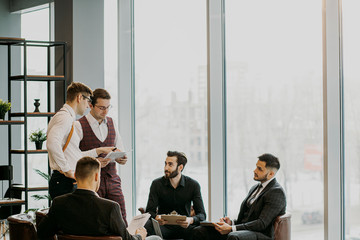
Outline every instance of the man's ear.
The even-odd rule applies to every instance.
[[[100,177],[100,176],[99,172],[96,172],[95,175],[95,181],[99,181]]]
[[[275,171],[271,169],[270,168],[269,175],[269,179],[273,177],[275,175]]]
[[[80,103],[82,96],[82,95],[80,92],[77,96],[76,101],[77,99],[77,103]]]
[[[184,167],[185,166],[181,164],[181,165],[178,166],[178,168],[180,169],[181,173],[182,171]]]

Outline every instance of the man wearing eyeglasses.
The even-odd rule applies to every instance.
[[[92,95],[92,90],[84,84],[79,82],[73,82],[68,86],[66,102],[63,106],[54,116],[49,123],[47,131],[47,147],[49,158],[49,163],[50,167],[53,171],[49,183],[49,193],[53,200],[57,196],[72,192],[76,189],[76,183],[74,175],[75,168],[78,160],[85,156],[95,157],[102,153],[107,153],[111,151],[110,147],[106,148],[88,149],[90,151],[80,152],[79,145],[80,140],[78,135],[74,131],[74,124],[77,115],[82,116],[87,108],[89,107],[90,96]]]
[[[115,146],[114,151],[125,151],[122,139],[112,118],[107,116],[111,107],[110,101],[112,96],[104,89],[98,88],[93,92],[92,101],[90,104],[91,111],[85,116],[80,119],[76,124],[76,129],[81,140],[80,143],[80,148],[82,151],[86,151],[90,149],[100,147]],[[116,162],[109,162],[111,159],[103,159],[104,155],[100,155],[99,160],[101,164],[101,176],[100,187],[97,193],[101,197],[109,199],[119,203],[121,209],[123,220],[127,226],[125,204],[124,197],[121,186],[121,180],[117,173],[116,167],[116,163],[123,165],[127,162],[127,157],[116,159]]]

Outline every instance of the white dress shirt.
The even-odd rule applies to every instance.
[[[62,149],[66,142],[72,127],[76,119],[76,115],[74,110],[68,104],[64,104],[63,108],[61,108],[59,112],[56,113],[49,123],[47,131],[47,147],[49,158],[50,169],[66,172],[70,170],[75,170],[76,164],[78,160],[84,156],[97,157],[96,149],[91,150],[82,152],[79,148],[80,139],[77,133],[74,128],[73,134],[69,143],[64,153]]]
[[[91,113],[86,114],[86,118],[89,124],[95,135],[101,142],[105,141],[108,135],[107,119],[104,119],[99,125],[99,123],[91,114]],[[122,151],[126,151],[121,137],[119,133],[115,122],[113,121],[115,132],[115,147]],[[80,139],[80,142],[83,138],[83,131],[81,125],[79,121],[75,121],[75,128],[78,135]]]
[[[275,176],[273,177],[260,185],[262,185],[262,187],[256,195],[251,202],[251,204],[257,199],[260,194],[271,181]],[[236,231],[236,225],[234,225],[234,221],[232,221],[232,230],[233,232]],[[256,193],[256,189],[251,196],[249,196],[250,199],[252,195]]]

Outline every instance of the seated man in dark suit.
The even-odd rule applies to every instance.
[[[193,234],[193,238],[199,240],[205,239],[218,240],[232,239],[235,240],[270,240],[274,238],[274,232],[273,223],[276,217],[285,213],[286,207],[286,198],[284,190],[276,180],[275,176],[280,167],[280,163],[276,157],[270,154],[263,154],[258,159],[254,173],[254,180],[261,182],[251,188],[247,196],[241,205],[240,212],[237,219],[232,221],[227,217],[221,218],[219,222],[214,224],[214,227],[207,227],[201,226],[194,229]]]
[[[38,229],[38,235],[39,239],[47,239],[56,233],[61,232],[65,234],[92,236],[117,235],[121,236],[125,240],[144,240],[147,234],[146,230],[143,227],[136,230],[136,234],[132,235],[127,231],[122,217],[119,204],[113,201],[101,198],[96,193],[100,184],[100,173],[101,167],[99,161],[91,157],[82,157],[77,163],[75,172],[75,176],[78,186],[75,192],[60,196],[55,198],[47,216],[40,222]],[[154,239],[160,239],[155,236]]]

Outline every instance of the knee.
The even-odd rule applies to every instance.
[[[144,227],[147,231],[149,236],[150,235],[153,235],[153,231],[154,233],[153,229],[153,225],[151,219],[151,217],[146,223],[144,226]]]
[[[240,239],[238,235],[237,237],[237,234],[234,232],[230,232],[228,235],[227,240],[239,240]]]
[[[193,239],[206,239],[206,228],[201,226],[197,226],[199,227],[195,227],[192,231],[192,233]]]
[[[163,239],[158,236],[149,236],[144,239],[149,240],[161,240]]]

